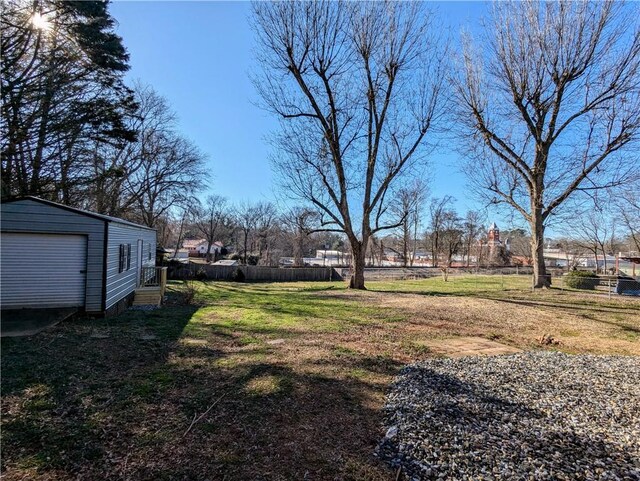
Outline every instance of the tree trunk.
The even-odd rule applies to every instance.
[[[603,260],[603,269],[602,273],[605,274],[609,273],[608,272],[607,256],[606,249],[603,244],[602,248]]]
[[[247,258],[248,236],[248,232],[246,229],[244,232],[244,265],[247,265]]]
[[[408,242],[409,244],[410,231],[408,223],[408,220],[405,219],[403,226],[403,254],[402,252],[403,260],[403,267],[406,268],[408,264],[409,249]]]
[[[353,271],[350,279],[349,288],[362,290],[366,290],[364,279],[364,272],[366,252],[366,247],[365,247],[359,243],[352,243],[352,263]]]
[[[211,249],[213,245],[213,241],[210,237],[207,241],[207,250],[205,256],[205,260],[208,264],[211,260]]]
[[[293,267],[303,267],[304,265],[303,253],[304,249],[303,244],[303,233],[298,233],[294,239],[293,245],[294,251],[294,258]]]
[[[180,224],[178,236],[176,246],[174,253],[174,257],[177,257],[178,253],[178,249],[179,250],[181,245],[184,226],[185,220],[185,214],[183,213]]]
[[[533,266],[534,277],[533,284],[534,288],[545,288],[550,287],[551,283],[550,277],[546,272],[543,250],[544,248],[544,227],[542,217],[540,210],[538,210],[532,214],[531,230],[532,234],[531,241],[531,247]]]

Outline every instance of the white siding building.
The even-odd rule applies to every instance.
[[[142,267],[155,266],[156,230],[120,219],[73,208],[34,197],[25,197],[2,202],[0,222],[0,308],[7,309],[61,307],[74,307],[91,314],[106,314],[117,312],[130,303],[139,284]]]

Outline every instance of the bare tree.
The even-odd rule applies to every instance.
[[[460,120],[468,139],[471,180],[493,203],[506,203],[522,215],[529,225],[536,288],[550,286],[550,277],[546,275],[543,254],[544,232],[550,218],[576,192],[591,192],[624,182],[638,167],[638,141],[640,126],[640,31],[634,23],[638,17],[637,6],[625,6],[615,2],[527,2],[498,2],[494,4],[493,22],[487,32],[488,55],[475,51],[469,43],[465,48],[463,67],[457,86]]]
[[[394,196],[394,201],[391,206],[392,211],[397,218],[402,219],[402,223],[399,227],[400,245],[401,255],[404,268],[414,263],[417,244],[417,238],[420,227],[421,219],[427,193],[427,188],[425,183],[421,179],[417,179],[410,184],[402,186]]]
[[[602,254],[603,266],[602,271],[606,273],[608,265],[607,260],[608,248],[615,237],[615,229],[611,219],[604,215],[603,211],[598,209],[591,209],[579,216],[580,221],[575,230],[578,236],[576,244],[594,255],[596,267],[596,273],[599,269],[598,257]]]
[[[616,218],[627,232],[636,251],[640,252],[640,178],[634,182],[630,182],[613,191],[612,196],[613,204],[617,210],[615,212]]]
[[[192,208],[192,213],[193,223],[196,229],[205,239],[207,243],[206,260],[207,262],[211,261],[211,251],[217,236],[224,227],[228,226],[229,222],[227,199],[218,195],[209,195],[206,199],[204,203],[196,202]]]
[[[582,262],[586,259],[586,254],[588,250],[584,248],[584,244],[572,237],[576,232],[572,232],[572,236],[565,237],[558,239],[557,244],[562,251],[564,251],[568,270],[573,270]]]
[[[248,259],[250,235],[254,232],[256,225],[256,207],[248,202],[237,205],[235,211],[236,222],[237,228],[242,237],[242,260],[244,265],[247,265]]]
[[[272,265],[275,263],[271,256],[272,242],[275,236],[275,228],[278,218],[278,212],[274,204],[267,202],[261,202],[255,205],[255,218],[256,238],[258,253],[258,263],[262,265]]]
[[[116,216],[135,217],[134,212],[143,189],[138,174],[149,159],[154,160],[159,152],[159,139],[168,139],[175,136],[177,125],[177,118],[167,101],[149,86],[135,80],[133,88],[133,97],[137,107],[136,112],[126,117],[126,125],[136,136],[135,142],[119,143],[103,145],[96,143],[92,150],[91,175],[94,180],[88,187],[85,197],[86,207],[100,213]]]
[[[432,267],[437,267],[439,263],[439,255],[442,249],[442,237],[447,218],[452,216],[453,211],[451,205],[454,199],[450,196],[445,196],[442,198],[432,198],[429,208],[429,229],[426,237],[427,247],[431,251]]]
[[[137,136],[137,141],[122,152],[117,153],[120,167],[125,171],[121,203],[132,211],[137,220],[149,226],[154,226],[157,219],[176,206],[191,206],[195,195],[206,183],[205,154],[192,142],[179,133],[175,116],[166,99],[149,87],[138,83],[135,87],[136,98],[140,106],[139,118],[134,120],[133,126]]]
[[[236,206],[236,219],[237,227],[242,237],[242,246],[243,262],[245,265],[250,261],[249,254],[257,254],[256,262],[270,263],[269,248],[269,237],[272,228],[277,218],[277,211],[274,205],[270,203],[262,202],[254,203],[246,202]]]
[[[463,232],[462,220],[455,211],[451,210],[446,212],[443,221],[441,237],[441,257],[443,261],[442,271],[444,276],[444,280],[447,281],[450,266],[453,262],[453,258],[460,250],[463,239]]]
[[[431,17],[419,3],[389,2],[335,2],[322,0],[315,2],[254,2],[254,21],[263,73],[255,82],[267,108],[281,119],[281,132],[274,139],[280,151],[274,163],[284,186],[293,197],[303,200],[320,212],[326,229],[344,233],[350,243],[354,268],[349,287],[364,289],[364,270],[366,251],[371,237],[380,231],[397,227],[403,220],[392,217],[388,207],[387,194],[424,158],[427,134],[442,114],[441,95],[444,82],[444,53],[430,27]]]
[[[458,253],[463,241],[463,229],[462,220],[454,210],[446,210],[443,214],[440,227],[440,244],[439,255],[444,265],[443,267],[449,268],[452,264],[454,256]]]
[[[315,226],[317,218],[317,212],[307,208],[298,206],[292,208],[282,216],[281,224],[287,228],[287,233],[290,239],[293,249],[294,267],[300,267],[304,266],[304,260],[305,242],[309,235],[315,231]]]
[[[466,266],[469,267],[470,263],[471,255],[473,248],[479,241],[484,228],[483,225],[483,217],[480,212],[471,210],[467,212],[466,216],[462,224],[463,232],[463,254],[466,259]]]
[[[181,212],[179,226],[177,235],[175,248],[173,256],[175,258],[177,258],[179,249],[181,248],[182,243],[184,239],[185,229],[185,224],[187,220],[188,216],[188,210],[185,206]]]

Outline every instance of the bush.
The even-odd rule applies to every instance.
[[[566,285],[571,288],[582,289],[594,290],[599,284],[600,280],[594,272],[586,271],[579,271],[575,270],[568,273],[566,277]]]
[[[196,289],[192,281],[184,280],[184,288],[182,292],[182,305],[189,305],[193,303],[195,298],[196,293]]]
[[[204,281],[208,280],[208,276],[204,268],[199,268],[196,273],[195,275],[195,279],[200,281]]]
[[[244,282],[245,280],[245,275],[243,271],[239,268],[238,268],[232,273],[231,278],[231,280],[235,282]]]
[[[260,259],[259,256],[254,255],[250,255],[248,256],[247,257],[247,262],[246,260],[247,265],[257,266]]]

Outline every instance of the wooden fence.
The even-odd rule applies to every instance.
[[[342,280],[341,275],[334,269],[330,267],[296,268],[282,268],[262,266],[230,266],[191,263],[182,265],[169,267],[169,279],[176,279],[228,280],[234,280],[238,271],[243,273],[245,282],[284,282],[307,281],[328,281]]]

